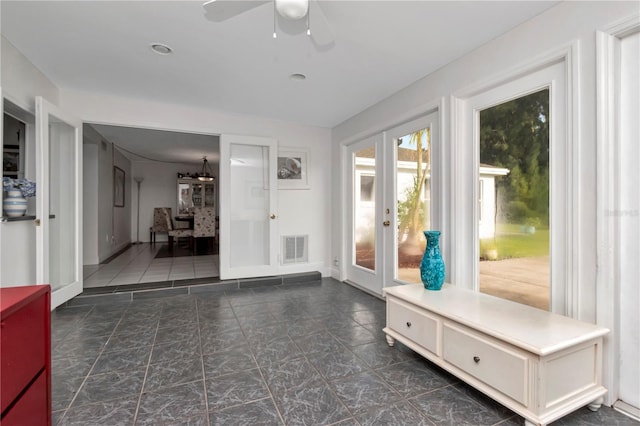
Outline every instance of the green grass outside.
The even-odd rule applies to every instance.
[[[480,241],[480,253],[483,258],[487,248],[493,245],[497,248],[498,256],[497,260],[512,258],[543,256],[549,255],[549,232],[548,228],[536,227],[535,233],[527,233],[525,228],[521,225],[513,224],[496,224],[497,229],[495,239],[486,239]]]

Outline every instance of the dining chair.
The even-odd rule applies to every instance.
[[[193,247],[193,229],[178,229],[174,228],[173,224],[173,220],[170,213],[172,209],[166,208],[162,210],[168,230],[168,237],[169,251],[173,252],[174,238],[189,237],[189,249],[191,250]]]
[[[150,242],[155,244],[156,240],[156,233],[167,233],[168,229],[166,220],[164,216],[163,209],[168,210],[169,217],[171,217],[171,208],[165,207],[155,207],[153,213],[153,224],[150,228]]]
[[[215,209],[212,207],[196,207],[194,211],[194,218],[193,235],[194,239],[207,237],[209,240],[210,248],[212,248],[214,239],[216,235],[216,224]],[[197,252],[197,240],[195,240],[194,247]]]

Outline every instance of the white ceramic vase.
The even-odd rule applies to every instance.
[[[7,191],[7,195],[3,201],[3,208],[4,214],[8,217],[17,217],[24,216],[26,212],[27,208],[27,200],[22,194],[21,189],[12,189]]]

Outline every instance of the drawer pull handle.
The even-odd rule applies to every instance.
[[[407,327],[411,327],[412,323],[411,325],[411,322],[407,321],[409,322],[406,323]]]
[[[476,364],[480,362],[480,357],[476,356],[474,356],[473,359]]]

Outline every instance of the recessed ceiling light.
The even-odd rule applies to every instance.
[[[299,73],[295,73],[293,74],[292,74],[288,77],[292,80],[301,81],[306,79],[306,75]]]
[[[160,43],[154,43],[150,45],[151,49],[155,52],[162,55],[169,55],[172,53],[172,49],[168,46]]]

